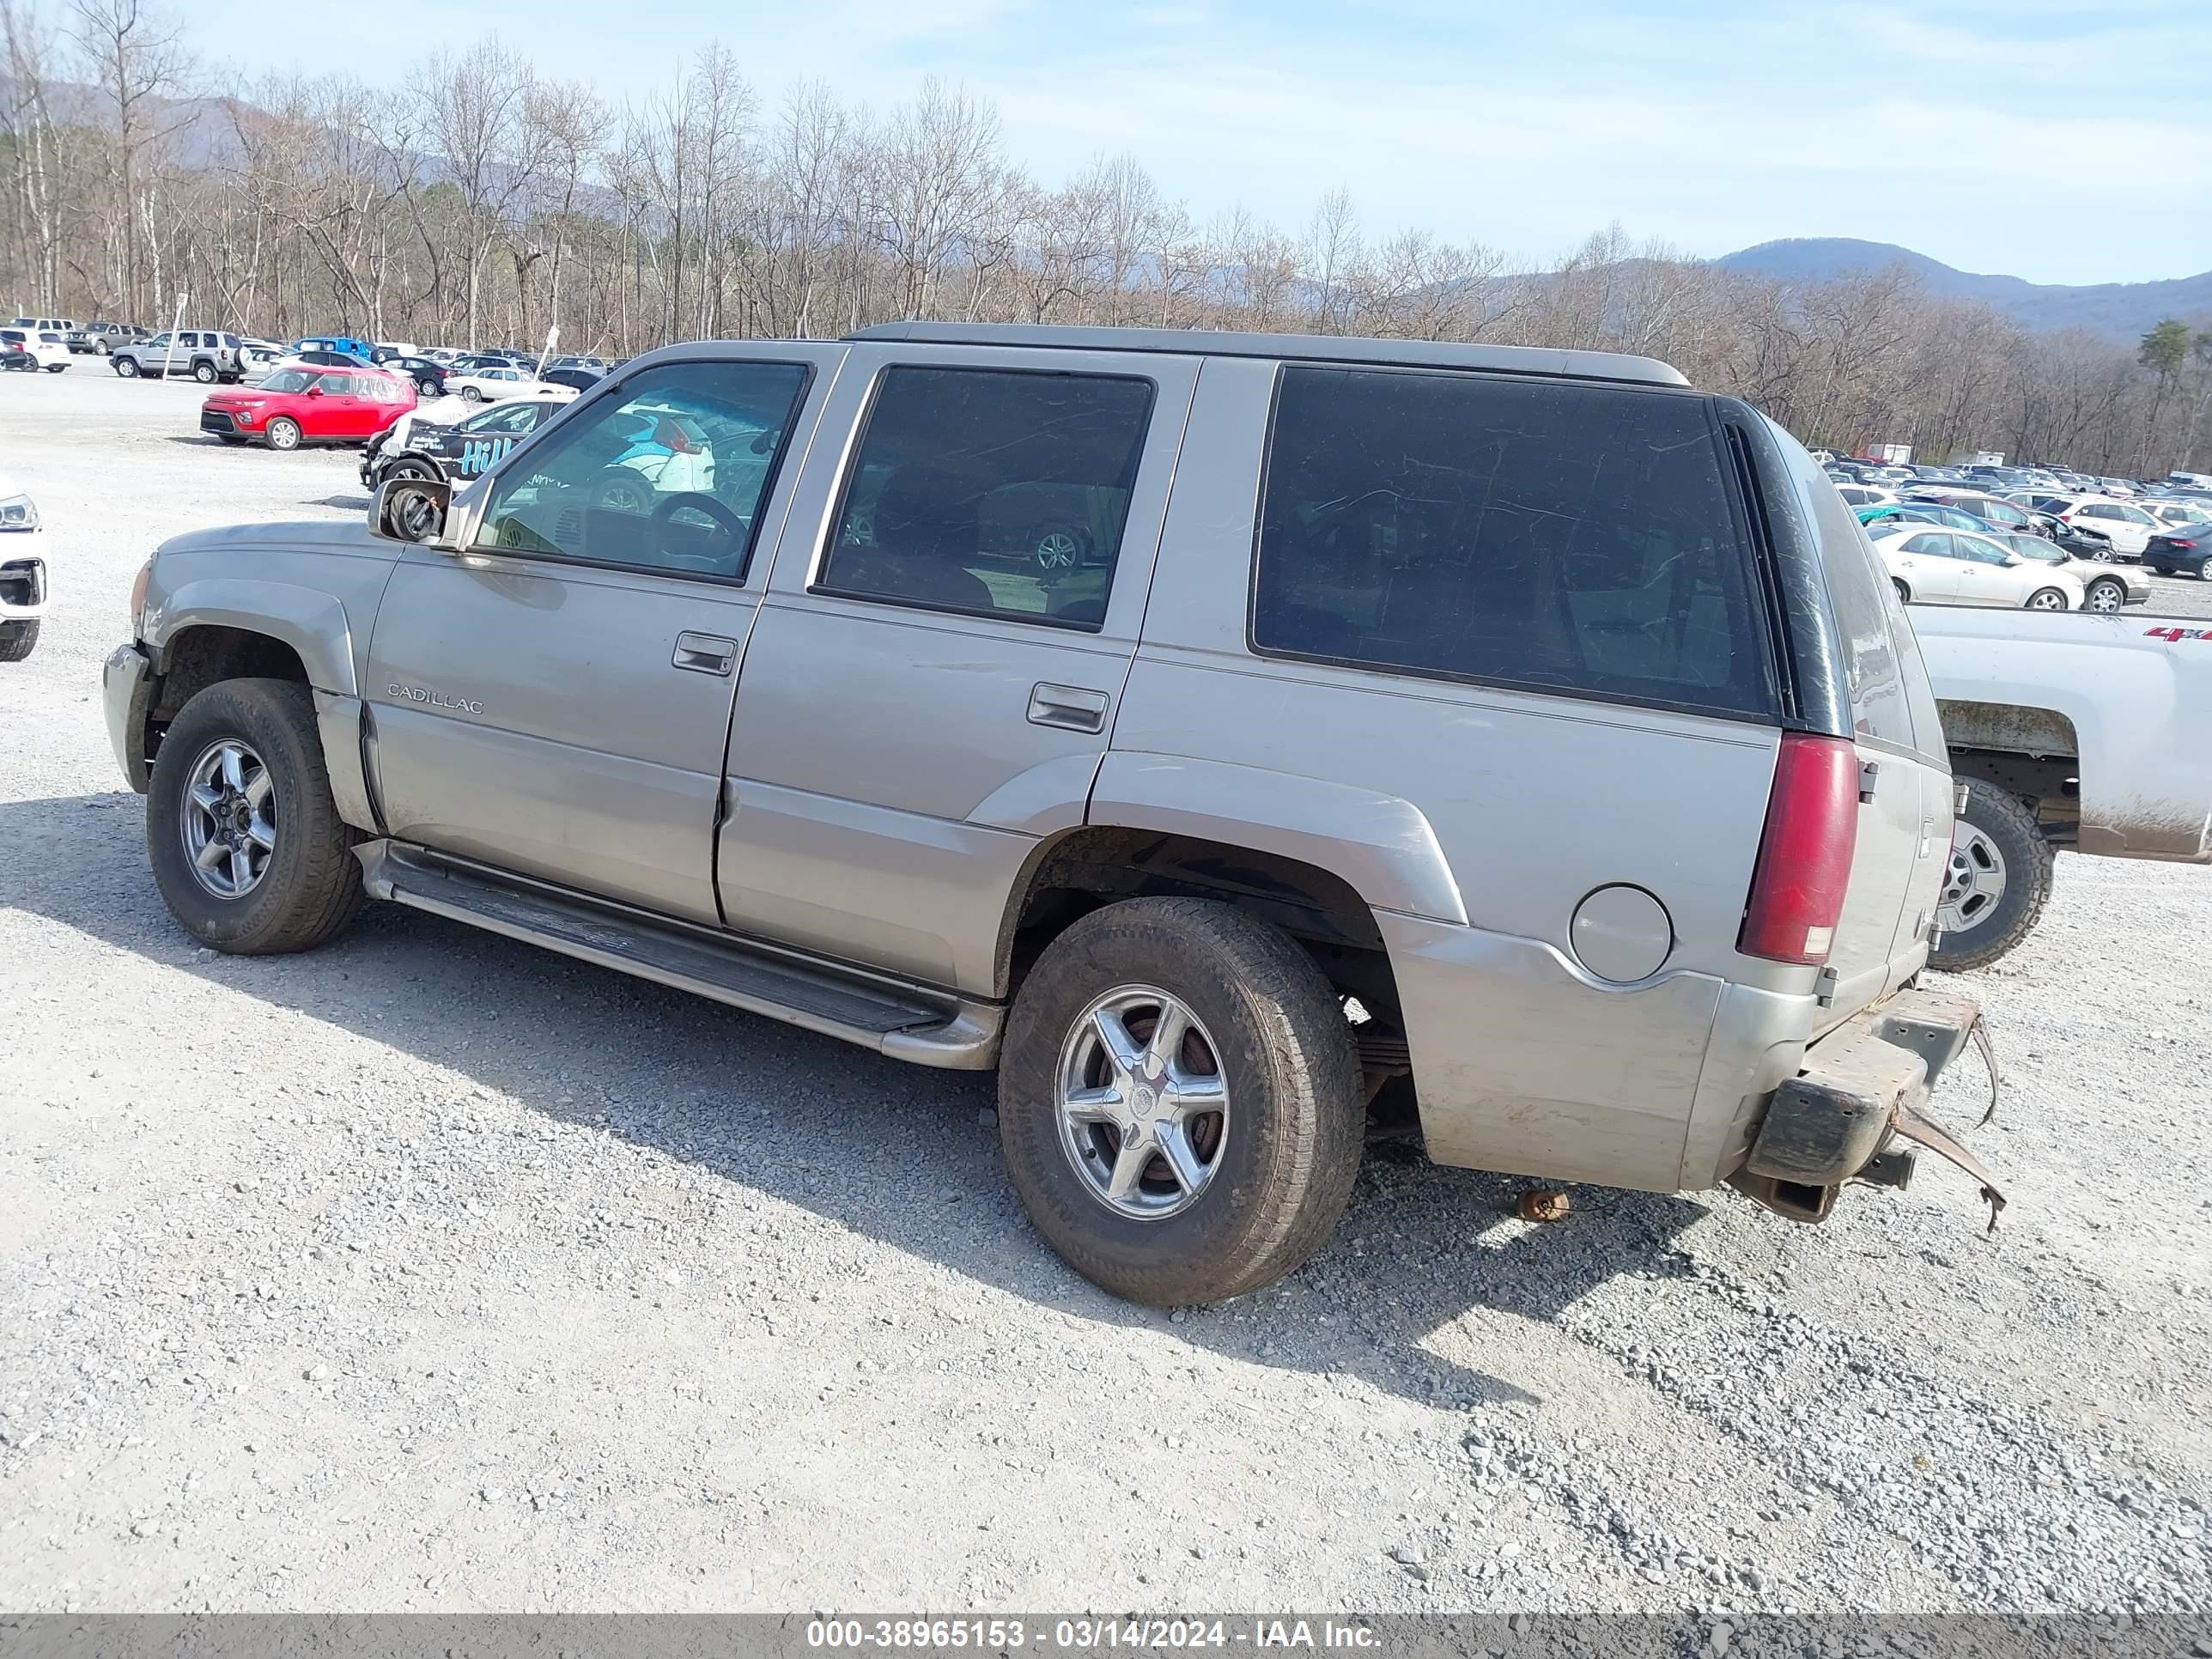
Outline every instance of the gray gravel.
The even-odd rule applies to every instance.
[[[986,1081],[923,1072],[422,915],[378,908],[340,945],[303,958],[236,961],[194,948],[167,919],[145,869],[141,802],[121,787],[100,720],[96,665],[122,633],[130,576],[161,537],[198,524],[360,510],[351,454],[230,453],[191,435],[197,388],[118,383],[82,367],[66,376],[0,378],[0,465],[26,481],[46,515],[58,609],[37,655],[0,677],[0,1006],[9,1011],[0,1135],[0,1601],[9,1609],[1243,1607],[1695,1611],[1714,1620],[1789,1609],[2212,1611],[2212,1341],[2206,939],[2212,872],[2065,859],[2045,926],[2015,957],[1978,976],[2011,1079],[2006,1112],[1968,1137],[2011,1182],[2015,1203],[1993,1237],[1966,1180],[1928,1162],[1910,1193],[1856,1192],[1827,1226],[1797,1229],[1726,1194],[1668,1198],[1578,1188],[1571,1220],[1541,1229],[1510,1218],[1516,1184],[1376,1151],[1334,1244],[1286,1284],[1230,1306],[1158,1315],[1103,1298],[1041,1248],[1004,1187]],[[1936,1103],[1954,1126],[1979,1115],[1972,1066]]]

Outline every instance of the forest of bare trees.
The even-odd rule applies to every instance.
[[[1036,179],[1011,155],[990,103],[934,79],[890,109],[869,109],[817,82],[769,94],[721,45],[702,46],[665,91],[617,105],[582,83],[547,79],[499,40],[420,58],[390,88],[342,76],[245,77],[198,60],[179,15],[149,0],[0,1],[0,301],[15,309],[166,325],[185,295],[193,321],[280,338],[319,331],[459,345],[536,343],[556,323],[565,349],[627,354],[684,337],[831,335],[875,321],[910,318],[1269,329],[1627,350],[1667,359],[1701,385],[1743,395],[1813,444],[1907,443],[1925,458],[1974,448],[2132,475],[2212,468],[2212,329],[2172,322],[2126,349],[2091,335],[2030,335],[1985,306],[1933,300],[1902,271],[1802,286],[1747,277],[1609,230],[1541,269],[1413,227],[1387,234],[1364,225],[1348,190],[1324,195],[1308,224],[1289,230],[1235,211],[1200,222],[1128,157],[1103,157],[1064,182]]]

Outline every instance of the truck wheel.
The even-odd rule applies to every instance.
[[[118,356],[112,359],[112,366],[118,376],[124,379],[138,378],[141,373],[140,366],[135,359],[128,356]]]
[[[1145,898],[1109,905],[1076,921],[1048,946],[1024,981],[1012,1008],[1000,1070],[1000,1130],[1012,1182],[1033,1224],[1067,1264],[1109,1293],[1156,1306],[1211,1303],[1262,1287],[1303,1264],[1325,1241],[1347,1206],[1360,1160],[1364,1120],[1354,1040],[1334,994],[1310,957],[1282,933],[1224,903],[1187,898]]]
[[[39,639],[41,623],[40,619],[33,618],[0,623],[0,662],[22,661],[31,654]]]
[[[2084,609],[2094,613],[2110,615],[2118,613],[2126,605],[2127,591],[2124,582],[2106,579],[2094,581],[2086,590]]]
[[[185,932],[209,946],[233,954],[276,954],[313,948],[337,936],[350,921],[365,896],[360,870],[349,850],[357,838],[334,807],[309,688],[293,681],[241,679],[220,682],[194,695],[171,726],[155,757],[147,799],[149,856],[161,896]]]
[[[1961,971],[1987,965],[2010,952],[2033,930],[2051,891],[2056,854],[2031,811],[2014,796],[1982,780],[1967,780],[1966,806],[1955,822],[1953,850],[1936,914],[1941,933],[1930,957],[1931,965],[1948,971]]]
[[[210,362],[201,360],[193,364],[191,370],[193,380],[204,385],[215,384],[220,377],[216,367]]]

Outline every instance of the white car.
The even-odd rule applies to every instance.
[[[464,373],[447,373],[445,384],[447,391],[472,403],[491,402],[501,398],[522,396],[537,397],[557,395],[564,391],[574,397],[574,390],[538,380],[532,373],[522,369],[487,368]]]
[[[2212,510],[2191,502],[2169,501],[2143,502],[2142,509],[2156,520],[2162,529],[2185,525],[2212,523]]]
[[[514,384],[497,383],[495,392],[488,386],[488,395],[471,398],[449,391],[444,397],[422,401],[401,416],[390,428],[380,447],[395,454],[406,447],[410,428],[417,422],[430,425],[456,426],[472,414],[481,412],[487,405],[520,398],[548,399],[560,404],[574,400],[580,393],[574,388],[526,380]],[[447,386],[453,385],[453,377],[448,377]]]
[[[13,350],[28,353],[40,366],[50,373],[60,373],[70,366],[70,356],[63,334],[52,329],[32,330],[10,327],[0,330],[0,351]]]
[[[2085,495],[2073,498],[2070,505],[2059,508],[2055,515],[2069,524],[2077,524],[2107,537],[2117,556],[2140,561],[2151,538],[2165,527],[2142,507],[2106,496]]]
[[[1902,599],[1909,602],[1990,606],[2057,611],[2084,609],[2085,592],[2081,581],[2067,569],[2023,558],[1990,537],[1908,522],[1885,530],[1871,538]]]
[[[27,659],[36,643],[46,601],[46,577],[44,560],[28,551],[41,527],[35,504],[15,480],[0,471],[0,664]]]

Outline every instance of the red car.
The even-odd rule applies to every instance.
[[[296,365],[276,368],[259,386],[218,392],[204,399],[199,427],[227,444],[238,445],[258,437],[272,449],[291,451],[305,442],[362,443],[388,427],[417,403],[412,381],[373,368],[334,369]]]

